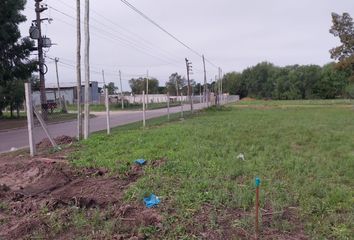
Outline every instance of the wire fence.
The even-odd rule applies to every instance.
[[[85,116],[84,111],[84,104],[78,105],[78,101],[85,103],[83,87],[80,96],[77,93],[77,87],[49,88],[42,94],[38,88],[33,88],[30,84],[26,84],[26,101],[26,108],[28,136],[32,156],[39,149],[54,149],[59,145],[66,144],[70,144],[77,139],[87,138],[91,133],[99,131],[106,131],[109,135],[111,128],[124,125],[135,122],[145,127],[147,119],[151,119],[164,116],[157,121],[169,121],[182,118],[195,111],[212,106],[217,104],[221,105],[238,101],[238,96],[224,94],[216,96],[210,93],[207,97],[202,95],[189,97],[185,96],[170,96],[161,94],[155,95],[131,95],[127,96],[117,95],[109,95],[107,89],[100,90],[96,89],[91,84],[88,102],[89,106],[89,114]]]

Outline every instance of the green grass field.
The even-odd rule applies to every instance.
[[[144,195],[154,193],[162,198],[162,213],[167,221],[164,225],[165,231],[157,234],[162,239],[195,239],[187,231],[188,225],[193,221],[193,216],[201,207],[210,206],[217,209],[237,208],[252,214],[254,203],[254,177],[261,177],[261,207],[271,206],[274,212],[290,207],[299,209],[301,220],[304,224],[306,234],[312,239],[350,239],[354,233],[354,112],[348,101],[320,101],[305,102],[297,101],[267,101],[243,102],[226,107],[221,110],[209,109],[188,118],[184,121],[175,121],[168,123],[156,119],[145,130],[136,125],[118,128],[109,136],[102,133],[92,135],[90,139],[80,143],[82,149],[72,155],[73,164],[77,166],[105,167],[120,172],[128,171],[134,159],[143,158],[152,161],[163,158],[167,159],[166,164],[158,168],[147,167],[145,175],[125,193],[127,202],[141,202]],[[275,228],[292,228],[292,224],[280,220],[275,223]],[[251,232],[253,224],[243,224],[243,228]],[[241,160],[236,157],[242,152],[246,160]],[[169,209],[175,212],[171,215]]]

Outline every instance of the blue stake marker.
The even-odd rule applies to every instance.
[[[256,189],[256,206],[255,223],[255,231],[256,239],[258,239],[259,225],[258,227],[259,222],[258,220],[259,216],[258,218],[259,210],[259,187],[261,182],[260,178],[256,177],[255,181]]]

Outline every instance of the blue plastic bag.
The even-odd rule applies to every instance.
[[[136,162],[135,163],[139,165],[144,165],[146,162],[146,160],[142,159],[138,159],[134,161]]]
[[[160,200],[156,195],[152,194],[148,197],[145,197],[144,200],[145,204],[147,208],[151,208],[158,205],[160,202]]]

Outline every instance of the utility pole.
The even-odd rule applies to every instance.
[[[178,88],[179,90],[178,81],[178,80],[176,77],[176,92],[177,100],[179,95]]]
[[[77,43],[76,62],[76,66],[77,86],[77,133],[77,137],[80,141],[83,137],[83,125],[81,101],[81,17],[80,0],[76,0],[77,8],[77,37]]]
[[[146,85],[146,97],[147,101],[146,102],[146,108],[148,108],[149,98],[149,91],[148,93],[149,89],[149,71],[147,70]]]
[[[200,103],[203,103],[202,94],[202,85],[200,84],[199,94],[200,96]]]
[[[189,76],[192,70],[192,63],[187,60],[189,59],[185,58],[187,71],[188,88],[188,95],[191,107],[191,111],[193,114],[193,103],[191,95],[191,91],[190,78]]]
[[[218,69],[219,71],[218,70],[219,77],[218,75],[219,83],[219,92],[220,96],[219,101],[222,105],[223,92],[222,94],[223,91],[222,90],[222,79],[221,74],[222,74],[220,66]]]
[[[90,85],[89,87],[90,81],[90,76],[89,55],[90,39],[89,26],[89,0],[85,0],[85,13],[84,22],[85,42],[85,60],[84,58],[85,66],[85,96],[84,117],[84,139],[88,139],[89,133],[89,91]]]
[[[105,88],[107,88],[105,81],[104,69],[103,71],[102,69],[102,76],[104,87]]]
[[[37,39],[38,45],[38,55],[39,69],[40,89],[40,97],[42,113],[42,119],[47,120],[48,109],[47,105],[47,101],[45,87],[45,76],[44,78],[45,72],[44,67],[43,46],[43,40],[41,28],[41,24],[42,20],[40,14],[44,11],[48,9],[47,7],[44,7],[39,3],[43,1],[41,0],[35,0],[35,4],[36,20],[35,20],[38,33],[38,41]]]
[[[203,54],[202,57],[203,61],[204,75],[204,101],[207,101],[207,78],[206,73],[205,58]]]
[[[216,107],[219,103],[219,84],[218,77],[219,76],[215,75],[215,83],[214,87],[215,97],[215,105]]]
[[[63,110],[62,105],[60,87],[59,81],[58,66],[59,59],[57,58],[55,58],[56,73],[57,83],[58,92],[59,98],[59,105],[61,110]]]
[[[124,109],[124,100],[122,86],[121,72],[119,69],[119,73],[120,87],[121,97],[121,101],[122,109]]]

